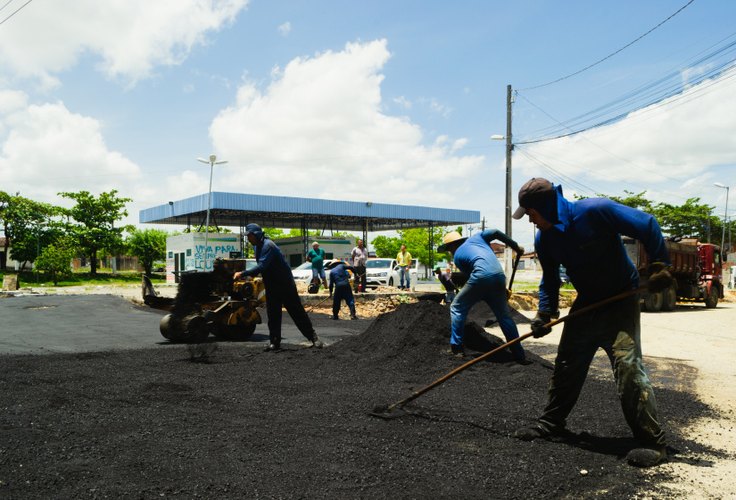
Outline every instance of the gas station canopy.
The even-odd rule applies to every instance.
[[[211,192],[210,226],[242,228],[249,223],[255,223],[263,227],[292,228],[369,232],[480,223],[480,212],[476,211],[376,203],[233,193]],[[139,223],[166,224],[204,226],[208,203],[208,193],[200,195],[141,210],[139,214]]]

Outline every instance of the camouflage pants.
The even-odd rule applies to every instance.
[[[665,445],[665,439],[657,414],[657,404],[651,384],[643,368],[640,335],[640,313],[638,296],[633,296],[571,320],[566,323],[561,337],[552,378],[549,386],[548,403],[539,422],[548,429],[562,429],[580,394],[591,363],[598,348],[602,348],[608,354],[612,367],[618,395],[625,418],[635,438],[645,445]],[[571,312],[576,309],[574,304]]]

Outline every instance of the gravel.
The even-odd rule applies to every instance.
[[[0,444],[0,496],[7,498],[194,498],[561,498],[675,496],[660,485],[670,478],[661,469],[644,470],[628,467],[623,457],[635,444],[624,421],[610,377],[592,372],[568,425],[576,436],[564,442],[522,442],[509,437],[517,427],[531,423],[543,408],[552,364],[528,351],[532,365],[522,366],[511,361],[508,352],[478,364],[408,405],[409,413],[389,421],[368,415],[375,406],[400,400],[465,362],[447,354],[449,319],[446,307],[422,300],[378,317],[363,333],[320,350],[291,345],[279,353],[264,353],[248,343],[217,343],[218,350],[198,357],[185,346],[173,344],[164,348],[75,354],[3,356],[0,374],[2,440]],[[713,411],[689,393],[655,388],[674,461],[690,456],[716,456],[718,452],[683,437],[678,431]],[[473,325],[469,334],[472,346],[482,351],[503,342]]]

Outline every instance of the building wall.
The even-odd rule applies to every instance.
[[[176,282],[176,272],[183,271],[212,271],[214,258],[229,258],[235,255],[239,256],[241,251],[239,234],[228,233],[220,234],[208,234],[207,268],[204,267],[205,255],[204,251],[205,233],[186,233],[168,237],[166,247],[166,280],[170,283]]]

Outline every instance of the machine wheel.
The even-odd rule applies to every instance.
[[[180,341],[179,330],[172,314],[165,314],[160,321],[160,332],[163,337],[169,340],[174,341]]]
[[[656,293],[649,293],[645,296],[644,300],[644,304],[646,311],[651,312],[658,312],[662,309],[663,299],[663,295],[660,291]]]
[[[184,341],[188,343],[200,343],[206,340],[210,333],[208,328],[206,319],[201,315],[195,313],[184,318],[182,324],[185,330],[185,337]]]
[[[708,294],[705,299],[705,304],[706,308],[716,308],[718,303],[719,297],[719,291],[718,286],[712,285]]]
[[[670,287],[662,292],[663,299],[661,309],[663,311],[672,311],[676,308],[677,296],[677,292],[674,287]]]

